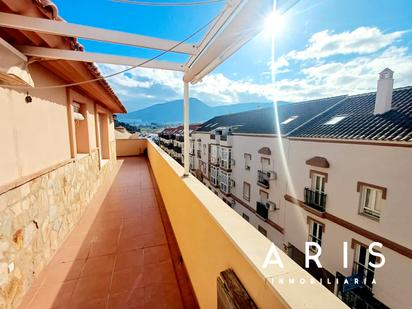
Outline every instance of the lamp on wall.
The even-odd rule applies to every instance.
[[[25,102],[27,103],[31,103],[32,102],[32,98],[29,94],[28,91],[25,98]]]

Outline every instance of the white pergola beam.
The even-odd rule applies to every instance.
[[[196,44],[180,43],[176,41],[160,39],[146,36],[123,32],[103,29],[99,28],[68,23],[67,22],[31,17],[20,15],[0,12],[0,26],[10,28],[36,32],[62,36],[81,38],[99,41],[132,46],[165,51],[169,50],[173,48],[172,52],[194,55],[197,50]]]
[[[207,45],[189,66],[184,76],[184,82],[196,83],[220,64],[261,31],[264,23],[264,18],[272,12],[273,0],[242,0],[228,3],[225,9],[226,13],[222,12],[221,16],[227,16],[223,24],[217,28],[218,32],[213,35],[210,39],[212,41],[202,43]],[[216,23],[222,22],[218,19]]]
[[[27,56],[56,60],[63,60],[87,62],[92,62],[110,64],[130,66],[136,66],[138,65],[145,68],[150,68],[177,71],[184,71],[184,65],[179,63],[170,62],[153,60],[149,61],[146,64],[147,59],[143,59],[131,57],[113,55],[107,54],[87,52],[68,50],[39,47],[27,46],[16,46],[21,53]]]
[[[197,57],[201,54],[212,41],[217,34],[219,32],[239,6],[242,0],[231,0],[227,5],[220,13],[213,24],[205,35],[202,39],[198,46],[198,54],[191,56],[187,63],[187,67],[188,66],[192,65],[194,61],[196,61]]]
[[[16,64],[24,63],[28,61],[27,57],[13,46],[6,41],[4,39],[0,38],[0,50],[4,49],[12,53],[15,58]],[[4,62],[4,59],[2,59],[2,62]],[[1,67],[1,63],[0,65]]]

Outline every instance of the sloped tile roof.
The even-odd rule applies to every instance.
[[[378,115],[374,115],[374,109],[376,93],[370,93],[352,96],[347,97],[344,101],[329,110],[312,121],[293,132],[291,136],[297,137],[314,138],[326,138],[349,139],[387,141],[412,141],[412,87],[405,87],[403,88],[394,89],[392,99],[392,109],[384,114]],[[342,120],[335,124],[331,125],[324,124],[336,116],[346,116]]]
[[[210,132],[220,127],[232,127],[232,133],[264,134],[277,134],[275,110],[272,106],[271,108],[266,108],[220,116],[215,117],[202,124],[197,130],[201,132]],[[339,96],[330,98],[294,103],[289,103],[279,104],[278,111],[281,134],[285,135],[292,131],[345,98],[345,96]]]

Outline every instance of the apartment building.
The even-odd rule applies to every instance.
[[[163,129],[158,135],[159,137],[159,143],[160,147],[182,165],[184,161],[184,155],[183,151],[184,147],[184,137],[183,126],[179,126],[177,127],[171,127]],[[191,124],[189,127],[189,131],[190,133],[197,129],[200,126],[196,124]]]
[[[216,194],[236,210],[253,225],[272,240],[279,247],[283,247],[283,226],[284,210],[279,207],[284,192],[285,174],[281,172],[282,166],[280,150],[278,143],[285,143],[285,136],[306,122],[345,98],[344,96],[291,104],[280,104],[276,116],[274,108],[268,108],[216,117],[206,122],[191,134],[191,145],[197,150],[193,152],[194,168],[193,173]],[[281,137],[277,135],[276,117],[279,117]]]
[[[408,196],[412,181],[412,87],[393,89],[393,72],[387,69],[380,73],[377,92],[290,104],[281,105],[276,109],[265,109],[217,117],[208,121],[192,134],[194,173],[216,194],[225,201],[246,220],[281,248],[304,268],[305,241],[316,242],[322,249],[320,259],[323,269],[311,264],[308,271],[353,308],[407,308],[410,304],[410,297],[407,292],[412,274],[412,239],[409,226],[412,221],[412,213]],[[377,263],[380,259],[368,253],[368,245],[373,242],[380,242],[384,247],[376,249],[385,256],[385,265],[379,269],[368,266],[368,262]],[[355,278],[361,283],[348,288],[341,283],[346,279],[351,281]],[[348,266],[344,267],[343,242],[348,244],[347,256]]]

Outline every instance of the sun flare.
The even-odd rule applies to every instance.
[[[278,36],[283,32],[285,24],[285,20],[284,16],[276,12],[273,12],[267,16],[265,22],[264,32],[268,35],[273,35]]]

